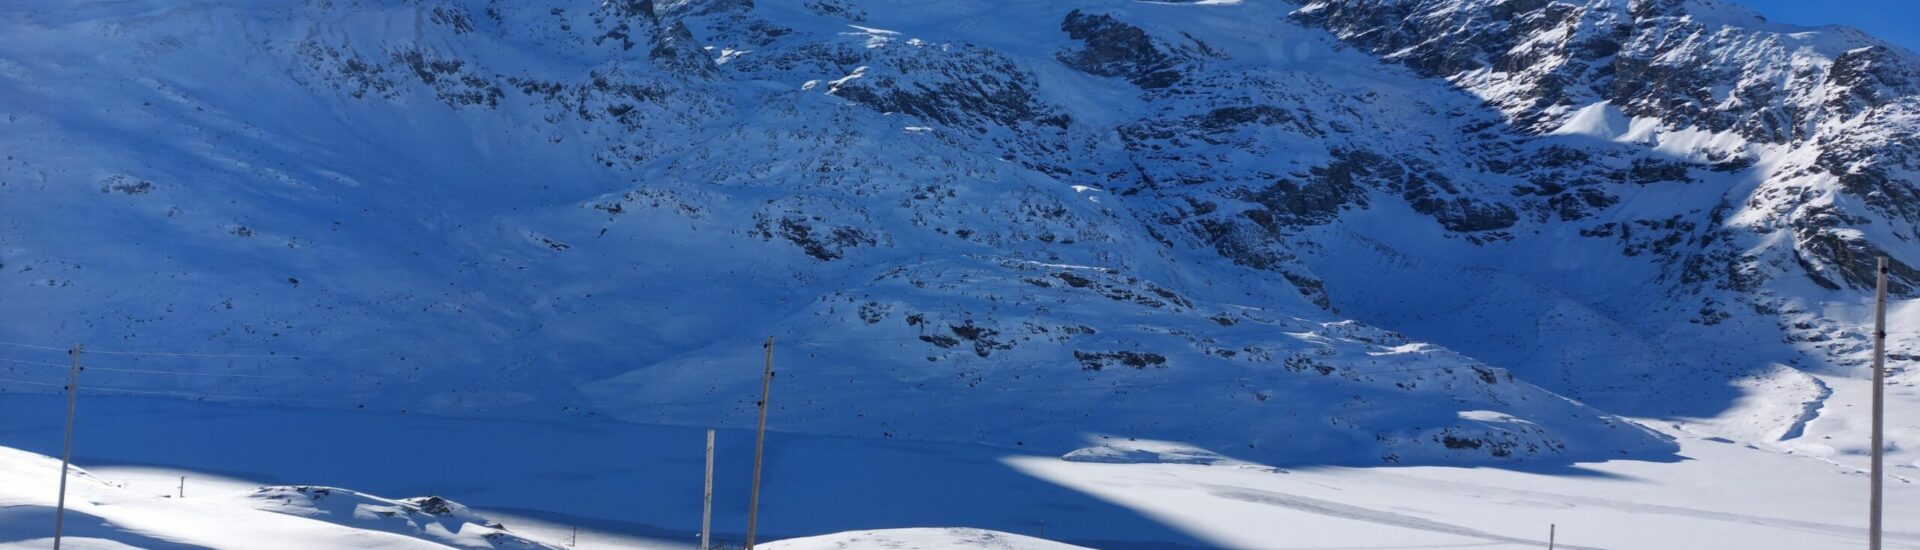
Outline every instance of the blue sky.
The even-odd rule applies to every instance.
[[[1770,21],[1802,25],[1844,24],[1856,27],[1884,40],[1902,45],[1910,50],[1920,51],[1920,0],[1734,0],[1765,15]]]

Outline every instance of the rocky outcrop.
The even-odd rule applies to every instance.
[[[1036,128],[1066,129],[1071,122],[1070,118],[1041,100],[1039,86],[1031,74],[1006,57],[986,48],[962,44],[937,48],[911,45],[886,49],[867,61],[871,65],[865,65],[833,85],[830,92],[883,113],[906,113],[930,122],[980,132],[995,127],[1023,129]]]
[[[1084,42],[1083,49],[1060,52],[1056,57],[1063,63],[1090,74],[1122,78],[1144,89],[1152,90],[1173,86],[1181,80],[1180,59],[1166,51],[1142,29],[1123,22],[1109,15],[1089,15],[1075,9],[1067,15],[1060,28],[1072,38]]]

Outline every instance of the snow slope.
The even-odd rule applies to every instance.
[[[496,526],[456,504],[434,497],[394,501],[339,489],[319,487],[263,487],[256,490],[185,498],[130,489],[76,468],[69,479],[64,548],[257,548],[267,540],[277,548],[474,549],[551,549],[560,547],[528,540]],[[50,546],[61,462],[56,458],[0,447],[0,515],[0,548],[41,548]]]
[[[997,443],[1066,454],[1094,435],[1173,440],[1277,463],[1413,463],[1550,460],[1672,452],[1666,439],[1451,350],[1351,321],[1327,309],[1327,293],[1277,227],[1338,214],[1309,199],[1282,219],[1237,216],[1242,205],[1293,201],[1245,186],[1354,155],[1325,150],[1415,117],[1434,129],[1406,143],[1452,135],[1432,111],[1474,108],[1445,84],[1391,71],[1353,76],[1351,66],[1372,62],[1319,32],[1292,26],[1284,52],[1265,39],[1284,7],[1091,3],[1105,14],[1166,16],[1151,32],[1193,35],[1140,52],[1107,50],[1143,31],[1109,15],[1045,4],[937,3],[607,3],[592,8],[475,2],[201,2],[38,4],[7,13],[0,104],[6,112],[1,301],[22,314],[0,328],[0,341],[55,347],[77,340],[95,347],[88,386],[300,405],[518,417],[600,416],[667,424],[742,426],[753,419],[764,336],[776,341],[779,428],[813,433]],[[59,382],[53,350],[16,348],[3,388],[39,392]],[[1191,192],[1243,197],[1171,235],[1165,210],[1203,205]],[[1457,189],[1432,197],[1446,223],[1473,225],[1483,209]],[[1141,93],[1171,80],[1207,82],[1192,101]],[[1139,183],[1218,172],[1187,191]],[[1383,89],[1436,98],[1415,106],[1371,99]],[[1319,110],[1353,132],[1339,138],[1307,121]],[[1276,112],[1265,105],[1332,92],[1325,101]],[[1298,146],[1283,168],[1257,159]],[[214,355],[115,355],[146,350]],[[1208,143],[1204,156],[1167,154]]]

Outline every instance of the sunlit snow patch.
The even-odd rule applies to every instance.
[[[1607,102],[1598,102],[1580,109],[1570,116],[1564,124],[1552,133],[1556,135],[1581,135],[1606,140],[1613,140],[1628,132],[1631,120],[1621,111]]]
[[[1071,188],[1077,193],[1100,192],[1104,192],[1104,189],[1092,186],[1082,185],[1072,185]],[[1097,196],[1088,196],[1089,202],[1098,203],[1100,202]]]
[[[847,25],[850,27],[857,29],[862,32],[853,32],[841,33],[842,35],[863,36],[867,37],[866,44],[866,48],[878,48],[886,45],[892,42],[893,38],[901,34],[895,31],[860,26],[858,25]]]
[[[865,76],[868,66],[859,66],[851,73],[841,78],[830,81],[828,93],[836,93],[841,87],[847,83]]]

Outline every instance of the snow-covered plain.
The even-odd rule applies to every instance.
[[[931,550],[943,548],[977,548],[1015,550],[1075,550],[1083,547],[1053,542],[1026,536],[964,528],[911,528],[852,532],[791,539],[765,544],[765,548],[780,550],[834,550],[868,548],[881,548],[905,550]]]
[[[1276,467],[1234,460],[1205,463],[1128,463],[1071,461],[1005,447],[770,433],[761,540],[895,528],[967,526],[1099,548],[1539,548],[1555,524],[1559,547],[1625,549],[1731,548],[1792,550],[1857,548],[1864,542],[1864,475],[1854,467],[1678,432],[1681,451],[1671,462],[1631,460],[1509,467]],[[586,420],[532,423],[365,412],[271,409],[147,398],[91,397],[81,400],[77,462],[100,481],[77,476],[74,532],[149,548],[170,540],[217,548],[257,548],[257,540],[313,541],[310,548],[336,547],[347,535],[399,549],[446,542],[424,534],[348,533],[335,523],[263,515],[254,486],[322,485],[386,495],[440,496],[465,504],[519,536],[555,546],[577,539],[578,548],[689,548],[697,537],[704,432],[696,429]],[[0,489],[0,544],[32,549],[49,533],[57,461],[23,464],[20,453],[10,452]],[[715,528],[722,543],[742,541],[752,442],[750,431],[720,432]],[[43,453],[58,452],[62,399],[13,395],[0,401],[0,444]],[[1903,479],[1889,482],[1889,548],[1920,548],[1920,533],[1897,519],[1920,509],[1920,489]],[[1179,445],[1105,440],[1102,445],[1159,454]],[[880,540],[850,533],[807,543],[818,544]],[[173,499],[179,476],[187,476],[186,499]]]

